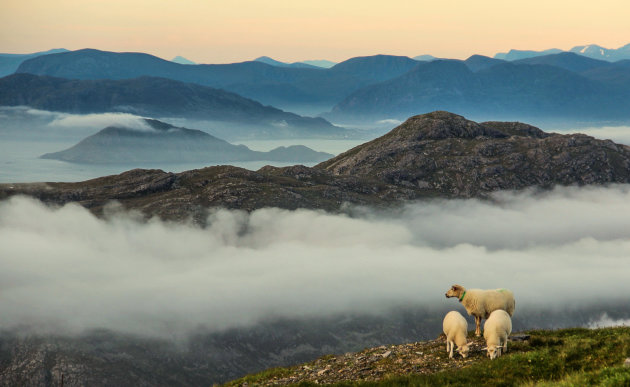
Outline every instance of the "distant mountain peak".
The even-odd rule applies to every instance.
[[[299,63],[302,63],[313,66],[324,68],[330,68],[337,64],[337,62],[335,62],[327,60],[304,60]]]
[[[257,58],[253,61],[260,62],[275,66],[289,66],[289,63],[281,62],[267,56],[262,56]]]
[[[186,58],[182,56],[175,56],[171,61],[175,63],[182,64],[191,65],[195,65],[196,63],[192,61],[191,61]]]
[[[300,68],[319,68],[319,66],[316,66],[302,62],[289,63],[278,61],[274,59],[267,56],[262,56],[255,59],[254,61],[264,63],[273,66],[277,67]]]
[[[438,59],[438,58],[431,55],[425,54],[423,55],[416,56],[411,59],[413,59],[417,61],[430,61]]]
[[[540,51],[530,50],[523,50],[511,49],[506,53],[498,53],[494,55],[494,59],[499,59],[511,61],[546,55],[559,53],[563,51],[562,50],[555,48]]]
[[[570,51],[590,58],[604,60],[608,61],[613,62],[626,59],[630,59],[630,44],[625,45],[617,49],[609,49],[596,44],[590,44],[588,45],[581,45],[573,47]]]
[[[585,45],[577,45],[567,51],[594,59],[598,59],[613,62],[625,59],[630,59],[630,43],[617,49],[609,49],[596,44],[589,44]],[[506,53],[498,53],[493,58],[511,61],[564,52],[566,51],[554,48],[540,51],[528,50],[518,50],[512,49]]]

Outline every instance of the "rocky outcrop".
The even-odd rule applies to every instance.
[[[369,176],[384,183],[407,187],[418,192],[432,193],[448,197],[471,197],[484,196],[496,190],[517,190],[532,186],[549,188],[555,185],[625,183],[630,182],[630,148],[607,140],[600,140],[581,134],[565,135],[546,133],[535,127],[520,123],[499,122],[475,123],[455,114],[439,111],[423,115],[412,117],[386,135],[350,150],[315,167],[331,172],[336,176]]]
[[[19,194],[34,196],[45,202],[60,204],[76,201],[101,216],[108,201],[119,201],[125,208],[139,210],[148,217],[153,216],[174,220],[193,219],[201,223],[209,207],[221,207],[252,210],[264,207],[277,207],[289,209],[306,208],[338,211],[344,203],[367,205],[386,205],[407,200],[436,197],[455,198],[484,197],[497,190],[517,190],[529,187],[551,188],[556,185],[575,185],[621,183],[630,183],[630,147],[580,134],[563,135],[545,132],[524,123],[496,122],[477,123],[451,113],[440,111],[412,117],[387,134],[313,167],[295,166],[280,168],[268,166],[255,171],[229,166],[211,167],[174,174],[156,170],[137,170],[77,183],[0,184],[0,199]]]
[[[453,359],[449,359],[444,349],[446,341],[444,335],[440,335],[437,339],[424,342],[418,342],[369,348],[359,352],[324,356],[314,361],[297,366],[289,367],[268,377],[257,380],[255,384],[262,386],[295,385],[303,383],[327,384],[361,382],[375,382],[390,378],[394,375],[410,375],[429,374],[449,369],[460,369],[480,361],[485,358],[485,352],[480,349],[486,344],[482,339],[473,337],[472,341],[470,357],[463,359],[458,355]],[[227,386],[249,386],[247,378],[227,383]]]

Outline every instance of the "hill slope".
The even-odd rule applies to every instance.
[[[28,74],[15,74],[0,79],[0,105],[9,106],[24,105],[39,109],[80,114],[110,112],[123,112],[158,118],[167,117],[175,117],[253,124],[268,128],[272,136],[274,131],[281,135],[293,133],[297,135],[312,136],[341,135],[345,130],[334,126],[322,118],[309,118],[286,112],[225,91],[190,83],[185,83],[162,78],[145,77],[123,80],[73,80]]]
[[[413,117],[384,136],[350,150],[312,168],[297,166],[280,168],[265,167],[255,172],[229,166],[212,167],[175,174],[156,170],[134,170],[120,174],[77,183],[0,184],[0,199],[17,194],[31,195],[44,201],[62,204],[73,201],[81,203],[99,215],[108,201],[118,200],[127,208],[139,209],[147,216],[155,215],[169,219],[184,219],[192,217],[203,223],[207,208],[217,206],[250,210],[266,207],[323,209],[338,212],[345,203],[369,205],[384,205],[403,201],[436,196],[450,198],[484,197],[496,190],[517,190],[529,187],[551,188],[555,185],[630,183],[630,147],[580,134],[563,135],[548,133],[526,124],[503,122],[477,123],[448,112],[435,112]]]
[[[437,60],[419,65],[411,71],[395,79],[368,86],[355,92],[335,106],[330,116],[337,118],[397,118],[406,117],[412,112],[440,109],[454,111],[467,115],[504,117],[518,120],[541,119],[553,119],[571,122],[582,120],[630,120],[630,92],[627,88],[593,80],[556,66],[500,63],[473,73],[464,62]]]
[[[438,386],[451,385],[528,385],[532,383],[553,383],[550,385],[597,385],[624,386],[630,384],[630,367],[624,367],[624,360],[630,356],[630,328],[584,329],[567,329],[555,331],[533,331],[511,337],[507,353],[495,360],[489,360],[481,349],[485,344],[482,338],[469,338],[473,343],[470,355],[466,360],[457,355],[451,360],[445,351],[445,339],[443,335],[432,341],[366,349],[360,352],[341,355],[329,355],[312,362],[292,367],[271,369],[230,382],[225,386],[263,385],[281,385],[305,383],[339,385],[387,386],[404,385]],[[515,338],[527,340],[513,342]]]

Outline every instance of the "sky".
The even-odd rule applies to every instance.
[[[106,219],[97,219],[78,204],[50,208],[33,199],[15,197],[0,203],[0,315],[0,327],[7,329],[20,327],[45,332],[79,333],[90,329],[103,328],[146,335],[179,336],[202,326],[212,331],[245,326],[273,317],[301,318],[334,316],[339,313],[387,314],[391,307],[457,308],[465,314],[458,302],[443,295],[454,282],[469,288],[510,288],[516,297],[515,324],[552,309],[562,318],[562,312],[612,303],[625,306],[603,310],[623,319],[630,317],[628,306],[630,259],[630,188],[626,185],[603,187],[561,187],[540,194],[530,191],[495,193],[494,201],[464,200],[440,200],[411,203],[402,209],[374,211],[364,208],[352,208],[352,216],[307,210],[288,211],[271,207],[251,212],[215,209],[209,216],[207,228],[157,221],[144,222],[113,204],[106,209]]]
[[[26,53],[58,48],[74,49],[91,48],[120,52],[127,51],[146,52],[167,59],[180,55],[199,63],[228,63],[249,60],[265,55],[287,62],[317,59],[340,61],[356,56],[382,54],[413,56],[427,54],[442,57],[464,59],[472,54],[493,55],[513,48],[540,50],[550,48],[569,49],[574,46],[593,43],[609,48],[617,48],[630,42],[630,3],[625,0],[601,0],[597,2],[568,0],[533,0],[526,2],[498,0],[460,1],[449,0],[439,1],[393,0],[385,1],[339,0],[177,0],[1,0],[0,5],[0,53]]]

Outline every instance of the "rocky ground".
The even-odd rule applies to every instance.
[[[469,340],[473,342],[469,356],[465,359],[455,352],[454,359],[449,359],[446,350],[445,337],[443,334],[434,340],[397,345],[383,346],[363,350],[359,352],[324,356],[312,362],[297,366],[283,369],[271,370],[268,375],[259,379],[248,377],[226,384],[231,386],[261,385],[265,386],[297,384],[303,382],[310,382],[318,384],[328,384],[340,382],[375,381],[383,380],[389,377],[401,375],[428,374],[449,369],[459,369],[486,359],[486,352],[481,350],[485,345],[483,337],[470,336]],[[515,335],[510,339],[517,342],[530,337],[527,335]]]

